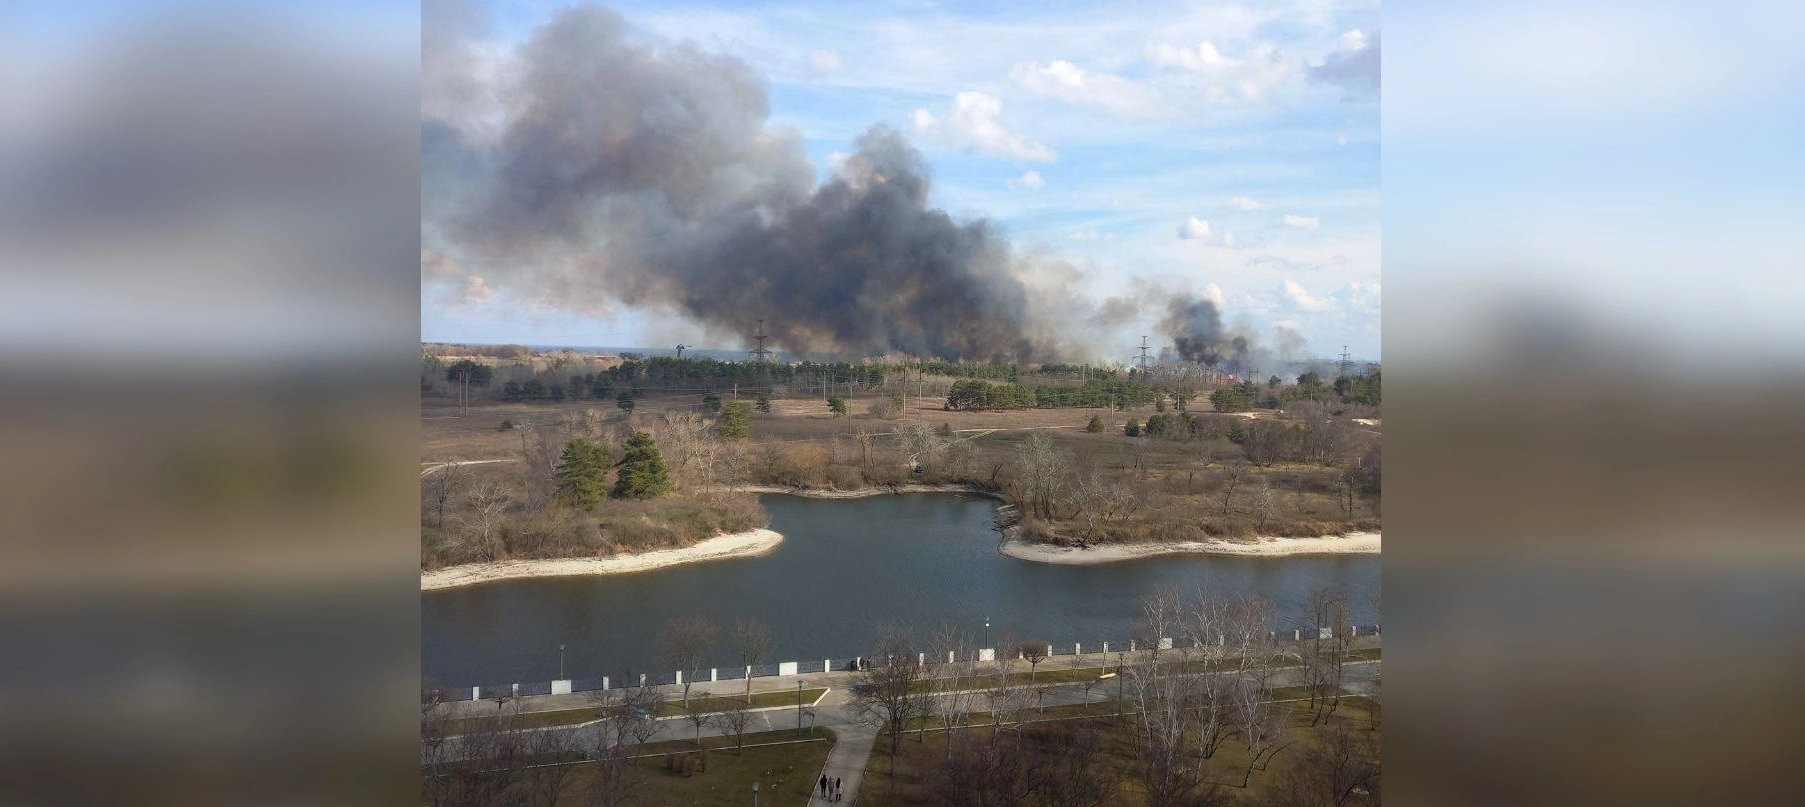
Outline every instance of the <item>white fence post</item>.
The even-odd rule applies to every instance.
[[[752,676],[752,666],[748,664],[745,668],[745,677],[749,680]]]
[[[1109,651],[1109,643],[1106,641],[1102,643],[1102,654],[1107,655]]]
[[[710,673],[710,682],[718,682],[718,668],[711,668]]]
[[[515,683],[511,685],[511,694],[515,697],[519,697],[519,684]]]
[[[556,680],[551,683],[551,694],[555,695],[562,694],[570,694],[572,690],[572,680]]]
[[[1075,648],[1074,655],[1082,655],[1082,647],[1081,643],[1075,643]]]
[[[779,663],[779,668],[778,675],[783,676],[793,676],[798,674],[798,670],[799,662],[783,662]]]
[[[949,664],[956,663],[956,651],[949,650],[948,655],[947,661]]]
[[[480,692],[480,687],[476,686],[472,686],[472,701],[481,701]]]
[[[610,688],[608,675],[602,678],[602,689],[606,690]]]
[[[1174,644],[1173,639],[1169,638],[1160,638],[1158,641],[1158,649],[1165,650],[1173,649]]]
[[[645,686],[647,681],[647,673],[641,673],[639,683],[641,687]]]
[[[675,678],[675,683],[679,685],[684,684],[683,676],[683,672],[680,670],[676,671]]]

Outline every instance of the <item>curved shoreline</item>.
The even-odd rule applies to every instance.
[[[1304,555],[1379,554],[1381,541],[1379,532],[1356,532],[1343,535],[1296,538],[1268,537],[1249,542],[1215,541],[1192,541],[1165,543],[1110,544],[1078,549],[1025,541],[1011,536],[997,547],[1000,554],[1027,561],[1073,565],[1092,565],[1172,554],[1192,554],[1276,557]]]
[[[922,493],[950,493],[978,495],[1001,501],[1005,500],[999,493],[973,485],[957,484],[930,485],[924,484],[903,484],[905,485],[871,487],[848,490],[828,490],[808,488],[798,488],[775,485],[744,485],[723,489],[738,492],[790,495],[806,498],[823,499],[852,499],[876,496]]]
[[[601,558],[568,558],[500,561],[459,565],[421,572],[421,591],[431,591],[513,579],[620,574],[646,571],[684,564],[767,554],[776,549],[783,540],[783,535],[769,529],[761,528],[744,532],[719,535],[686,547],[677,547],[636,554]]]

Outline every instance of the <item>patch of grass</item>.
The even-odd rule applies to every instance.
[[[1218,784],[1228,804],[1256,805],[1270,803],[1280,782],[1289,774],[1302,750],[1316,743],[1336,722],[1380,740],[1380,732],[1370,727],[1372,704],[1364,699],[1344,695],[1337,713],[1313,727],[1306,703],[1280,704],[1280,710],[1290,745],[1262,769],[1255,769],[1247,788],[1240,787],[1246,763],[1245,749],[1231,738],[1205,764],[1206,780]],[[882,737],[868,764],[859,796],[860,805],[930,805],[941,803],[936,789],[937,771],[947,758],[948,743],[989,743],[993,728],[974,718],[972,725],[952,734],[930,731],[924,741],[912,736],[900,744],[893,774]],[[1032,722],[1060,717],[1072,718],[1059,723],[1087,723],[1103,732],[1101,750],[1090,760],[1120,778],[1108,803],[1137,807],[1148,804],[1145,793],[1134,777],[1142,758],[1133,738],[1133,720],[1117,720],[1109,703],[1046,708],[1044,716],[1027,709],[1022,716]],[[1032,742],[1036,735],[1026,723],[1022,728],[1006,727],[997,740],[1007,742],[1020,737]]]
[[[744,696],[724,695],[720,696],[695,696],[690,699],[689,709],[685,709],[680,699],[667,702],[660,715],[676,715],[688,712],[718,712],[745,701]],[[794,707],[798,699],[795,689],[753,693],[749,708],[781,707],[785,706]],[[812,704],[826,692],[826,688],[803,688],[801,699],[804,705]]]

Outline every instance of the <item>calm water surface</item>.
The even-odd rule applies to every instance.
[[[1171,556],[1093,566],[1066,566],[1022,561],[997,554],[991,499],[946,494],[915,494],[823,501],[777,494],[761,497],[774,529],[786,536],[782,546],[767,556],[711,562],[628,575],[507,581],[422,594],[422,665],[429,680],[446,685],[547,681],[558,674],[558,644],[565,643],[565,676],[583,678],[665,669],[655,652],[657,632],[668,618],[702,613],[726,629],[736,618],[755,617],[770,627],[778,646],[773,661],[847,657],[868,652],[882,623],[929,627],[952,621],[965,626],[980,640],[988,614],[991,637],[1039,638],[1059,644],[1126,641],[1133,628],[1140,597],[1163,586],[1191,593],[1200,587],[1228,599],[1259,594],[1274,599],[1283,614],[1298,614],[1308,593],[1326,583],[1345,587],[1357,622],[1375,623],[1368,594],[1379,590],[1380,558],[1376,555],[1273,558]],[[712,656],[721,667],[734,663],[725,642]]]

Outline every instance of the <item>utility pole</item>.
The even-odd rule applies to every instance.
[[[1147,336],[1142,336],[1142,343],[1139,347],[1139,354],[1140,368],[1144,374],[1148,370],[1149,358],[1148,352],[1150,347],[1147,343]]]
[[[462,390],[460,405],[460,418],[467,415],[469,375],[469,370],[465,369],[461,372]]]
[[[760,364],[768,363],[771,351],[765,347],[767,336],[764,330],[764,319],[758,320],[758,327],[757,332],[754,337],[758,346],[749,352],[754,356],[756,361]]]
[[[1340,376],[1351,376],[1353,363],[1346,345],[1344,345],[1340,358]]]

